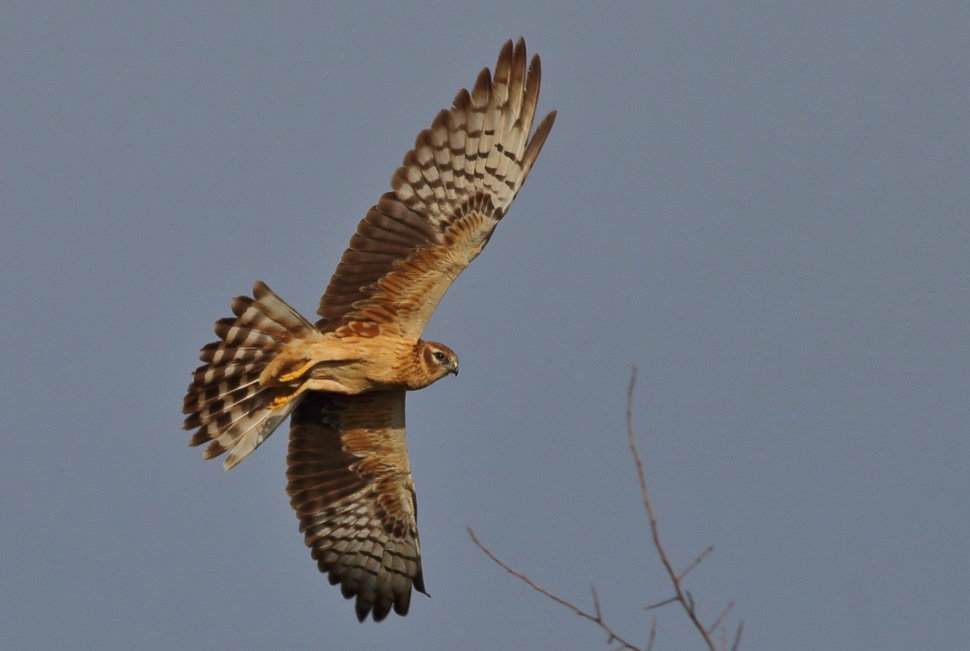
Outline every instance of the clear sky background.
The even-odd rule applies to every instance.
[[[360,3],[7,3],[0,11],[0,642],[4,649],[599,649],[607,642],[601,631],[528,590],[485,558],[464,532],[469,524],[497,554],[550,589],[591,608],[589,584],[597,585],[606,617],[622,633],[645,644],[650,618],[641,608],[671,593],[651,547],[623,428],[625,392],[633,362],[641,366],[634,417],[663,536],[678,568],[712,543],[717,549],[687,582],[704,619],[711,622],[729,599],[745,622],[744,649],[966,649],[970,606],[970,210],[970,10],[964,2],[611,3]],[[259,278],[309,316],[358,221],[381,194],[415,135],[495,58],[504,40],[522,35],[544,61],[540,114],[558,108],[557,123],[523,191],[486,250],[447,294],[426,334],[460,353],[462,374],[409,397],[408,430],[429,599],[416,594],[408,617],[363,624],[310,560],[284,492],[286,427],[231,473],[188,448],[179,407],[200,347],[213,339],[212,323]],[[657,649],[700,648],[679,611],[661,610]]]

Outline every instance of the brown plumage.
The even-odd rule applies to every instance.
[[[554,123],[555,111],[545,116],[530,139],[539,92],[540,64],[536,54],[527,68],[525,42],[503,46],[493,75],[484,68],[471,91],[460,90],[451,108],[440,112],[429,129],[422,131],[391,180],[392,192],[385,193],[360,222],[319,304],[320,320],[314,326],[258,281],[251,297],[237,297],[231,305],[235,318],[219,320],[214,328],[221,341],[206,345],[184,400],[185,429],[197,429],[189,441],[192,446],[208,443],[203,458],[211,459],[229,451],[223,467],[231,469],[260,445],[286,417],[292,414],[286,487],[308,546],[319,567],[347,598],[356,597],[356,614],[362,622],[370,613],[379,622],[392,610],[403,616],[408,611],[412,587],[425,592],[417,530],[415,494],[408,462],[405,432],[405,391],[424,388],[448,374],[458,374],[458,358],[448,346],[419,339],[437,305],[456,277],[479,255],[527,177]]]

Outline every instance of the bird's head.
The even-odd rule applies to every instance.
[[[435,342],[419,341],[420,358],[431,382],[436,381],[451,373],[457,376],[459,369],[458,355],[445,345]]]

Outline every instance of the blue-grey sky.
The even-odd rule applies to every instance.
[[[379,3],[7,3],[0,12],[0,644],[8,649],[362,648],[494,650],[606,648],[602,632],[528,590],[488,561],[466,536],[467,524],[500,556],[550,589],[589,607],[589,584],[596,584],[607,619],[627,637],[645,642],[650,622],[641,608],[671,592],[650,545],[623,429],[625,391],[632,362],[641,365],[634,417],[663,536],[678,567],[712,543],[716,548],[688,584],[707,622],[731,599],[745,623],[744,649],[965,649],[970,602],[970,398],[970,78],[970,11],[965,3],[805,2],[773,3]],[[213,339],[212,323],[259,278],[309,316],[357,222],[382,192],[417,132],[496,56],[503,41],[522,35],[544,61],[540,113],[559,109],[555,127],[526,185],[486,250],[447,294],[426,335],[457,350],[463,373],[409,397],[408,428],[429,599],[416,594],[408,617],[363,624],[309,558],[284,492],[285,426],[232,473],[188,448],[179,407],[200,347]],[[657,649],[699,648],[680,612],[661,610]]]

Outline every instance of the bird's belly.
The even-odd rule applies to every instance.
[[[382,391],[407,388],[396,379],[399,374],[392,365],[371,360],[354,360],[337,362],[322,362],[313,367],[309,375],[307,388],[349,394],[358,394],[373,391]]]

